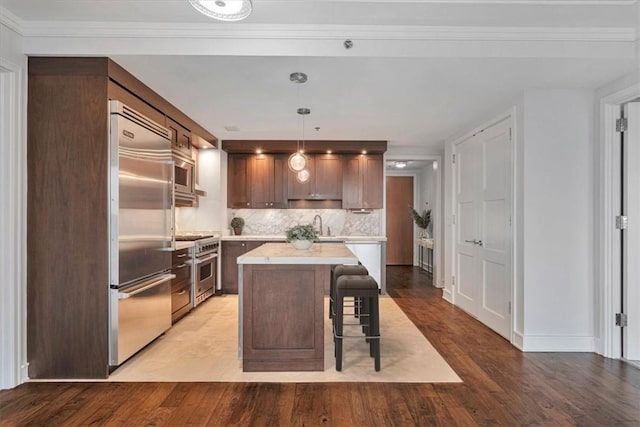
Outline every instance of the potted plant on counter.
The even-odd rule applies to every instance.
[[[231,221],[230,225],[233,229],[234,233],[234,235],[241,235],[245,222],[243,218],[241,217],[234,217]]]
[[[286,235],[287,241],[291,243],[296,249],[301,250],[305,250],[310,248],[313,242],[318,236],[317,232],[311,223],[304,225],[298,225],[290,228],[286,230]]]

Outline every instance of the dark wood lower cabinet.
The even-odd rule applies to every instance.
[[[330,265],[297,265],[245,265],[243,272],[243,301],[242,305],[243,327],[243,371],[323,371],[324,364],[324,289],[330,278]]]
[[[238,274],[237,257],[247,252],[260,246],[266,242],[263,241],[222,241],[222,269],[221,273],[222,291],[225,294],[238,294]]]

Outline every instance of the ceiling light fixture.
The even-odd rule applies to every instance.
[[[218,20],[227,21],[239,21],[248,17],[252,11],[252,4],[251,0],[189,0],[190,4],[201,13],[207,16]]]
[[[407,162],[405,161],[396,161],[394,164],[395,167],[401,169],[407,167]]]
[[[288,165],[291,170],[297,174],[306,168],[307,164],[307,160],[300,148],[300,141],[298,138],[296,146],[296,151],[292,154],[290,156],[288,160]],[[300,72],[293,72],[289,77],[291,82],[301,84],[307,82],[307,74]],[[307,108],[298,108],[297,113],[302,116],[302,127],[303,145],[304,143],[304,116],[309,114],[310,110]],[[298,87],[298,102],[300,99],[299,93],[300,91]]]
[[[293,157],[300,157],[304,159],[304,165],[301,169],[297,171],[296,178],[298,182],[303,183],[307,182],[310,177],[310,172],[306,169],[307,163],[307,159],[304,154],[305,132],[305,116],[310,114],[310,108],[298,108],[297,113],[302,116],[302,149],[300,149],[295,153],[291,155],[289,160],[291,161]]]

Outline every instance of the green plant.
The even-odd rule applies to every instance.
[[[307,224],[305,225],[298,225],[290,228],[286,230],[286,235],[287,241],[298,240],[315,240],[318,236],[317,232],[311,224]]]
[[[231,220],[231,222],[230,224],[232,228],[241,228],[244,226],[245,222],[243,218],[241,217],[235,217]]]
[[[413,208],[414,207],[409,206],[409,210],[414,221],[419,228],[425,229],[429,226],[431,219],[431,209],[424,210],[421,214]]]

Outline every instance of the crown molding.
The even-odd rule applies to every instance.
[[[478,41],[555,41],[600,42],[634,42],[638,36],[636,28],[615,28],[597,27],[589,28],[547,27],[465,27],[387,26],[365,25],[354,26],[342,25],[278,25],[256,24],[187,24],[141,23],[118,22],[18,21],[13,20],[13,27],[26,37],[108,38],[113,37],[127,38],[222,39],[282,39],[337,40],[351,39],[360,40]]]
[[[0,5],[0,24],[1,24],[15,32],[22,35],[23,31],[24,21],[20,18],[4,7]]]

